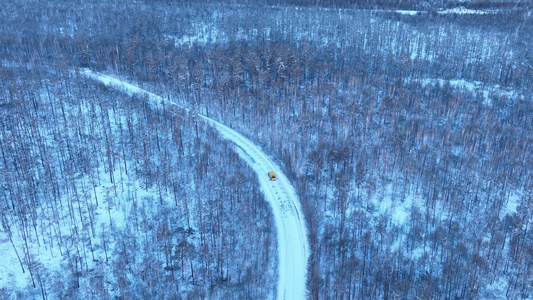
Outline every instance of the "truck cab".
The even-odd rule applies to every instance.
[[[277,179],[275,173],[273,171],[269,171],[268,174],[269,177],[271,181],[275,181]]]

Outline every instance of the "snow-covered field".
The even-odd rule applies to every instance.
[[[199,114],[199,116],[219,131],[222,137],[235,142],[235,150],[257,173],[262,190],[267,200],[271,205],[277,229],[278,243],[278,265],[279,275],[278,282],[277,299],[306,299],[306,282],[307,260],[309,253],[309,247],[307,239],[307,232],[301,206],[295,191],[287,177],[283,173],[280,167],[273,162],[270,158],[248,139],[229,127],[203,115]],[[84,70],[84,75],[128,94],[146,95],[150,101],[159,102],[164,101],[163,98],[119,79],[105,75],[95,73],[89,70]],[[267,175],[268,171],[274,171],[277,176],[277,181],[271,181]],[[182,106],[183,109],[190,110]]]

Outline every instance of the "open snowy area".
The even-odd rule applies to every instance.
[[[234,1],[28,1],[16,0],[2,3],[0,20],[0,299],[533,299],[533,51],[533,3],[507,0],[409,1],[296,0]]]

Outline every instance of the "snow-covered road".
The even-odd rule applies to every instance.
[[[277,165],[258,147],[245,137],[229,127],[203,115],[199,114],[201,118],[218,130],[222,137],[235,143],[235,150],[257,173],[261,187],[266,199],[271,205],[277,229],[278,243],[278,265],[279,275],[278,282],[277,299],[287,299],[293,300],[306,298],[306,281],[307,261],[309,249],[305,222],[300,203],[295,191],[288,179]],[[88,77],[126,93],[130,95],[137,94],[146,95],[152,103],[156,104],[166,100],[161,97],[116,78],[86,70],[82,73]],[[277,177],[277,181],[271,181],[267,175],[268,171],[274,171]],[[180,107],[188,111],[190,110],[175,103],[168,103]]]

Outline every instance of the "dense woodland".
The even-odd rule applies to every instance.
[[[165,107],[154,110],[141,98],[131,98],[88,82],[77,74],[63,74],[39,68],[14,68],[3,73],[3,105],[2,134],[3,182],[2,219],[3,231],[18,252],[21,271],[30,273],[32,290],[12,290],[7,286],[1,286],[4,294],[20,297],[67,298],[108,299],[116,296],[124,299],[186,296],[192,298],[264,298],[274,288],[275,234],[267,206],[248,167],[232,152],[226,142],[221,140],[216,144],[209,142],[217,139],[214,132],[190,115]],[[39,260],[44,252],[62,260],[62,267],[56,270]]]
[[[189,113],[170,107],[150,107],[142,97],[130,97],[80,76],[80,70],[86,68],[120,77],[227,124],[250,138],[280,163],[297,189],[305,213],[311,249],[308,267],[308,299],[441,299],[532,298],[533,285],[533,148],[533,52],[533,20],[527,4],[509,6],[503,1],[468,1],[470,8],[497,7],[501,10],[487,14],[438,14],[438,1],[428,1],[432,8],[417,15],[394,14],[392,2],[376,11],[318,1],[313,5],[291,2],[262,5],[250,1],[221,5],[215,2],[117,1],[12,1],[0,11],[0,113],[2,245],[16,252],[19,271],[31,274],[26,289],[0,280],[0,298],[78,298],[82,299],[183,298],[259,299],[272,297],[276,279],[276,232],[270,211],[260,191],[254,173],[213,130]],[[394,212],[408,205],[407,219],[395,220]],[[401,9],[422,9],[405,0]]]

